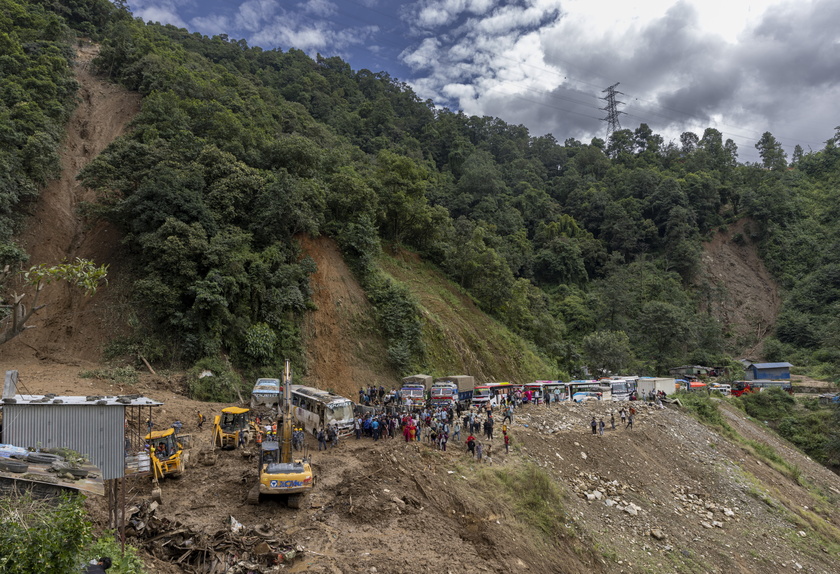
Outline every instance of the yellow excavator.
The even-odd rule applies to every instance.
[[[310,457],[294,458],[292,444],[293,423],[290,391],[291,379],[290,361],[286,360],[284,374],[282,419],[278,429],[278,441],[263,441],[260,445],[258,460],[258,482],[248,493],[248,504],[259,504],[261,495],[284,495],[290,508],[300,509],[307,494],[313,489],[315,481],[312,470]]]
[[[150,448],[150,459],[154,485],[152,493],[152,498],[161,501],[161,491],[158,481],[166,476],[180,478],[185,470],[186,457],[183,451],[183,447],[177,436],[175,428],[170,428],[162,431],[154,431],[146,435],[145,439]]]
[[[237,447],[239,443],[240,435],[249,428],[248,413],[250,412],[248,408],[232,407],[223,408],[220,415],[216,415],[214,420],[213,437],[213,445],[225,449],[232,449]]]

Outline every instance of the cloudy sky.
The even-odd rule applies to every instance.
[[[546,0],[127,0],[134,15],[145,20],[169,23],[211,36],[223,33],[262,48],[300,49],[312,55],[340,56],[355,70],[384,71],[412,86],[420,97],[468,114],[497,116],[509,123],[527,125],[532,135],[552,134],[561,142],[571,137],[587,142],[594,136],[606,136],[604,89],[617,83],[621,127],[634,129],[644,122],[668,140],[677,140],[680,133],[714,127],[738,144],[740,161],[759,161],[753,144],[768,130],[791,152],[797,143],[806,151],[821,149],[840,124],[840,1],[834,0]]]

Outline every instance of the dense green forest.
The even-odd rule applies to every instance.
[[[726,364],[739,344],[710,313],[697,278],[703,241],[728,224],[745,218],[750,222],[738,241],[754,243],[786,293],[775,335],[765,344],[765,359],[790,361],[826,375],[840,366],[840,131],[819,151],[796,150],[790,160],[770,132],[757,141],[761,164],[739,163],[737,146],[712,127],[668,143],[645,124],[588,142],[532,134],[523,126],[435,107],[386,73],[354,69],[340,58],[312,58],[298,50],[265,50],[222,36],[211,37],[134,20],[124,7],[102,0],[0,0],[0,138],[0,256],[9,264],[24,256],[10,241],[19,215],[57,168],[56,148],[73,102],[74,84],[70,67],[75,37],[90,37],[101,44],[96,70],[143,96],[142,110],[129,132],[83,171],[82,182],[99,193],[99,203],[86,211],[120,225],[136,277],[133,295],[140,320],[131,339],[115,342],[115,348],[140,348],[151,360],[188,364],[225,352],[238,367],[277,365],[285,357],[302,357],[300,320],[311,304],[309,278],[314,266],[294,241],[299,233],[335,237],[374,306],[393,366],[405,373],[426,367],[419,312],[407,288],[387,276],[377,261],[382,250],[408,248],[439,267],[487,312],[530,343],[557,371],[546,376],[576,376],[584,365],[603,370],[629,369],[649,375],[683,362]]]

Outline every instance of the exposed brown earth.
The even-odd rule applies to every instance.
[[[754,360],[760,358],[764,339],[772,332],[781,303],[779,288],[759,256],[755,244],[750,240],[749,223],[745,218],[716,233],[711,240],[704,245],[701,270],[696,282],[704,298],[703,304],[728,330],[726,334],[732,352]]]
[[[59,284],[52,285],[42,291],[40,302],[48,305],[33,318],[30,324],[36,326],[3,347],[3,357],[22,357],[34,351],[40,359],[74,363],[80,360],[98,360],[101,356],[103,343],[125,324],[124,309],[120,303],[123,286],[120,280],[120,232],[106,221],[88,222],[77,212],[81,203],[96,200],[93,192],[81,186],[76,177],[86,165],[127,129],[128,124],[140,108],[140,96],[94,76],[90,69],[91,60],[98,54],[98,45],[84,44],[78,48],[75,72],[79,84],[78,103],[69,123],[66,136],[60,151],[62,175],[43,189],[22,234],[17,240],[30,256],[27,265],[54,264],[79,258],[91,259],[98,265],[109,264],[109,286],[92,297],[85,297],[80,290]]]

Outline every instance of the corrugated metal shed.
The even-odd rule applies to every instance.
[[[791,364],[786,362],[779,362],[775,363],[753,363],[747,367],[745,374],[747,380],[765,380],[782,379],[789,380]]]
[[[92,463],[101,469],[103,480],[122,478],[125,474],[126,436],[125,432],[126,416],[125,407],[159,406],[163,404],[144,397],[90,397],[39,395],[17,395],[12,399],[4,399],[4,439],[7,443],[24,447],[56,448],[61,447],[72,449],[88,457]]]
[[[752,363],[751,367],[752,366],[758,369],[768,369],[785,368],[789,368],[793,366],[793,365],[787,362],[776,362],[774,363]]]

